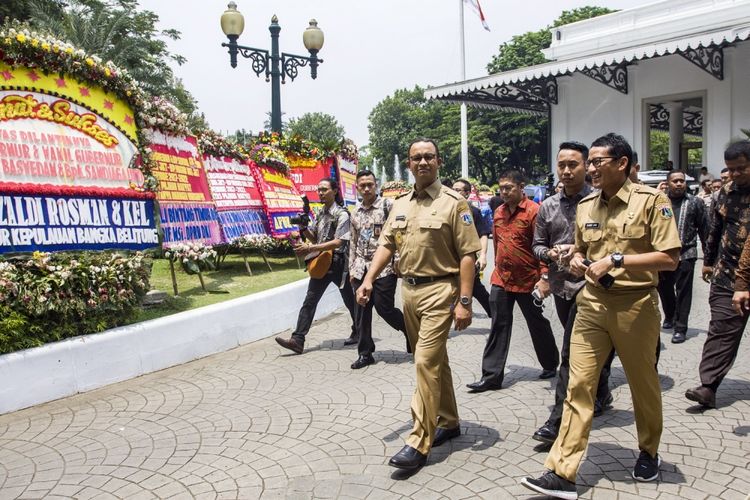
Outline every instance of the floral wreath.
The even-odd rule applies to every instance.
[[[217,252],[210,247],[198,242],[189,242],[172,246],[167,249],[164,254],[166,258],[174,262],[179,262],[184,270],[188,274],[197,274],[203,271],[216,269],[216,264]]]
[[[274,146],[266,144],[257,144],[250,152],[250,159],[258,165],[275,169],[279,172],[285,174],[289,172],[290,168],[285,156],[281,150]]]

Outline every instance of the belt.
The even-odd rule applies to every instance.
[[[413,286],[434,282],[447,279],[452,278],[456,276],[456,274],[449,274],[435,277],[429,276],[402,276],[402,279],[409,284]]]

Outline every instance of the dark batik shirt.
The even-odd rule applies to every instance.
[[[542,260],[546,250],[560,244],[575,244],[575,221],[578,202],[592,192],[593,188],[586,184],[580,192],[572,197],[567,197],[564,190],[543,201],[537,216],[532,249],[534,254],[538,259]],[[569,273],[569,267],[560,268],[556,262],[549,263],[549,279],[550,289],[552,293],[567,300],[572,299],[585,282],[584,277],[577,277]]]
[[[524,293],[531,293],[542,272],[548,272],[547,265],[539,260],[532,251],[532,245],[537,214],[539,209],[539,205],[525,197],[512,214],[505,203],[496,210],[494,217],[493,239],[495,247],[495,268],[492,274],[491,284],[499,286],[509,292]]]
[[[728,182],[719,192],[718,198],[712,207],[711,221],[704,260],[705,265],[714,267],[712,284],[734,291],[735,274],[738,264],[750,227],[750,187],[738,188],[734,182]]]
[[[335,203],[328,209],[322,207],[315,211],[315,221],[308,227],[315,237],[315,244],[323,243],[337,239],[342,239],[345,243],[333,251],[336,253],[341,253],[346,259],[348,256],[348,248],[347,244],[350,238],[350,220],[349,211]],[[317,255],[316,252],[306,255],[305,260],[309,260]],[[331,238],[330,233],[332,224],[336,224]]]
[[[680,260],[697,259],[697,241],[699,236],[705,253],[705,245],[707,238],[709,226],[709,221],[705,203],[701,199],[686,193],[682,198],[674,199],[670,197],[681,243],[682,245],[681,249]]]

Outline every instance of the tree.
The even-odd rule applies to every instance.
[[[345,137],[345,132],[344,127],[339,124],[334,116],[325,113],[317,112],[306,113],[299,117],[290,119],[288,125],[288,130],[291,135],[298,135],[310,141],[315,144],[324,151],[333,151],[337,149],[339,145]]]
[[[0,25],[9,20],[14,19],[20,21],[27,21],[32,17],[31,4],[28,0],[3,0],[0,4]],[[56,12],[58,16],[62,14],[65,3],[61,0],[38,0],[32,3],[42,4],[46,4],[45,7],[52,12]]]
[[[61,7],[62,2],[47,0],[28,0],[23,3],[26,10],[22,13],[33,28],[47,32],[105,61],[109,60],[128,71],[150,95],[166,97],[182,111],[191,116],[197,109],[197,103],[181,82],[175,77],[169,63],[183,64],[187,59],[169,51],[165,39],[178,40],[181,34],[174,29],[158,30],[156,26],[160,18],[152,11],[138,11],[138,0],[114,0],[109,2],[100,0],[68,0],[65,7]]]

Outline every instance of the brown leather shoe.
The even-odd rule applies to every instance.
[[[716,408],[715,393],[712,389],[704,386],[699,386],[686,390],[685,396],[688,400],[696,402],[708,408]]]
[[[287,349],[292,351],[297,354],[302,354],[303,350],[303,345],[297,341],[292,338],[287,339],[280,337],[276,337],[275,339],[278,344],[283,347]]]

